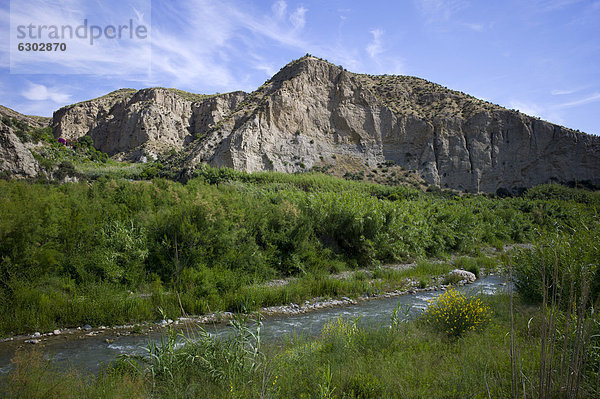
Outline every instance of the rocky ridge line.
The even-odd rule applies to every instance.
[[[195,168],[204,163],[252,172],[268,170],[290,173],[329,168],[339,171],[357,172],[359,168],[371,169],[378,164],[394,164],[407,170],[413,170],[430,185],[472,192],[515,192],[539,184],[552,182],[600,187],[600,138],[527,116],[415,77],[403,76],[377,76],[356,74],[323,60],[308,55],[287,65],[252,94],[239,92],[210,96],[196,95],[172,89],[157,88],[138,90],[122,89],[100,98],[65,107],[55,112],[52,123],[55,137],[77,139],[84,135],[92,137],[95,147],[117,159],[139,161],[170,156],[169,167],[179,171],[182,180],[193,176]]]

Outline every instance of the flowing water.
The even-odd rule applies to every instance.
[[[422,312],[427,306],[429,300],[441,294],[439,291],[428,291],[403,296],[362,301],[355,305],[330,308],[303,314],[272,317],[263,320],[261,331],[261,338],[263,342],[282,340],[284,336],[291,334],[308,335],[317,335],[326,323],[339,317],[350,319],[359,317],[358,324],[362,326],[389,326],[392,313],[398,304],[409,310],[406,315],[410,318]],[[123,354],[146,354],[149,340],[160,341],[160,332],[143,335],[117,336],[108,332],[97,336],[90,337],[86,336],[66,339],[60,336],[46,342],[40,347],[46,357],[54,360],[60,367],[77,369],[83,372],[98,372],[102,363],[108,363]],[[477,280],[475,283],[458,288],[461,291],[471,293],[494,294],[505,289],[504,285],[505,279],[497,276],[488,276]],[[10,360],[15,350],[15,344],[0,343],[0,375],[10,370]],[[231,329],[225,325],[204,325],[207,331],[218,336],[225,336]]]

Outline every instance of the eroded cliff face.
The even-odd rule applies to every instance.
[[[23,133],[31,129],[47,127],[50,122],[50,118],[26,115],[21,114],[9,108],[0,105],[0,173],[6,177],[17,178],[33,178],[37,176],[40,171],[39,165],[33,156],[30,150],[32,143],[24,144],[16,133]]]
[[[137,91],[130,89],[119,90],[106,96],[65,107],[55,112],[53,118],[53,128],[55,137],[76,140],[85,135],[90,135],[96,148],[117,158],[138,161],[143,161],[149,158],[156,158],[159,154],[181,149],[199,135],[203,134],[206,128],[216,123],[247,95],[242,92],[237,92],[214,96],[199,96],[186,98],[186,93],[171,89],[151,88]]]
[[[39,166],[32,154],[13,132],[11,128],[2,122],[0,122],[0,172],[10,177],[23,178],[32,178],[38,175],[39,170]]]
[[[315,166],[338,162],[346,157],[357,157],[366,162],[374,162],[380,158],[381,136],[378,130],[381,126],[371,119],[371,102],[377,109],[376,100],[371,93],[360,90],[360,83],[351,74],[332,68],[328,63],[319,62],[310,65],[303,63],[294,68],[285,68],[266,85],[254,93],[228,116],[221,127],[213,130],[207,138],[191,147],[187,161],[192,165],[202,161],[218,166],[228,166],[248,171],[271,170],[290,172],[305,170]]]
[[[54,135],[75,139],[87,133],[92,137],[97,148],[110,154],[136,160],[173,149],[183,149],[179,165],[189,176],[195,167],[202,163],[250,171],[270,170],[294,172],[330,165],[368,165],[388,161],[418,172],[429,184],[473,192],[495,192],[500,189],[515,190],[546,182],[584,182],[600,186],[600,138],[581,133],[530,117],[414,77],[358,75],[319,59],[308,56],[289,64],[251,95],[239,92],[192,100],[170,89],[149,89],[137,91],[120,91],[104,97],[61,109],[54,114]]]
[[[547,182],[588,182],[600,186],[600,138],[580,133],[503,108],[416,78],[409,77],[357,75],[313,57],[306,57],[287,66],[237,108],[213,134],[189,147],[186,163],[192,166],[200,162],[250,171],[267,170],[294,172],[355,159],[371,164],[390,160],[408,169],[417,170],[426,181],[433,185],[475,192],[495,192],[500,189],[513,190]]]

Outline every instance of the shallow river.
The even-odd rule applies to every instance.
[[[362,301],[354,305],[330,308],[303,314],[272,317],[263,320],[261,331],[261,338],[263,342],[283,339],[286,334],[315,335],[319,333],[326,322],[340,317],[349,319],[359,317],[358,324],[364,326],[389,325],[392,312],[399,303],[410,308],[408,317],[412,317],[426,309],[428,301],[442,293],[438,291],[428,291],[396,297]],[[67,368],[72,367],[81,371],[96,372],[100,369],[101,364],[110,362],[122,354],[144,354],[149,340],[160,340],[160,332],[141,335],[117,336],[110,331],[97,336],[68,339],[59,336],[46,342],[39,347],[47,358],[52,358],[59,366]],[[460,292],[481,293],[490,295],[505,289],[504,284],[505,278],[496,276],[488,276],[477,280],[475,283],[459,288]],[[13,343],[0,343],[0,375],[10,370],[10,360],[17,346]],[[209,332],[219,336],[227,334],[230,329],[227,325],[204,325],[203,327]]]

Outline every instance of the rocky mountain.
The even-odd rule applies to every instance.
[[[248,94],[240,92],[209,96],[193,94],[174,89],[150,88],[137,91],[133,89],[121,89],[102,97],[61,108],[54,113],[52,124],[55,136],[75,141],[86,134],[93,139],[94,145],[99,150],[117,158],[136,161],[143,161],[174,150],[180,150],[197,136],[203,135],[207,129],[217,123],[235,107]]]
[[[36,116],[28,115],[24,115],[18,112],[6,107],[0,105],[0,117],[3,122],[10,120],[12,120],[24,125],[26,125],[32,128],[41,128],[49,126],[51,122],[51,118]]]
[[[0,106],[0,174],[7,176],[21,178],[31,178],[37,176],[39,170],[39,166],[28,147],[21,140],[18,135],[23,133],[30,128],[41,128],[49,125],[50,119],[41,117],[23,115],[11,109]]]
[[[600,185],[600,138],[575,131],[527,116],[417,78],[404,76],[375,76],[355,74],[317,58],[307,56],[288,65],[245,100],[207,135],[189,146],[183,164],[189,168],[201,162],[251,171],[270,170],[293,172],[329,165],[390,162],[418,172],[429,184],[473,192],[513,191],[546,182],[585,182],[596,186]]]
[[[118,159],[144,162],[160,156],[184,178],[191,176],[195,168],[204,163],[249,171],[273,170],[291,173],[315,169],[356,176],[375,173],[377,165],[411,171],[415,177],[435,186],[474,192],[514,191],[546,182],[585,184],[600,188],[600,137],[589,135],[531,117],[415,77],[356,74],[317,58],[308,55],[287,65],[252,94],[240,92],[212,95],[198,95],[174,89],[154,88],[139,90],[121,89],[102,97],[65,107],[55,112],[52,121],[54,137],[75,140],[87,135],[93,140],[94,147]]]

